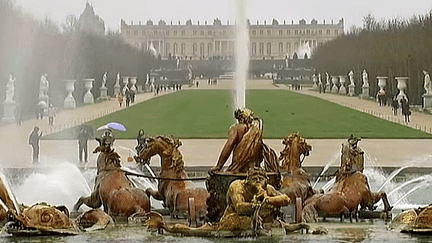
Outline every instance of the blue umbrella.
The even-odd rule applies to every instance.
[[[127,130],[125,126],[122,124],[115,122],[111,122],[107,124],[98,128],[97,131],[102,130],[109,129],[114,130],[121,131],[123,132]]]

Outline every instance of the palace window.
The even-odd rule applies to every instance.
[[[186,52],[186,45],[187,44],[183,43],[181,45],[181,55],[183,55],[184,56]]]
[[[279,55],[282,55],[283,53],[283,43],[279,43]]]
[[[193,36],[196,36],[197,35],[197,31],[195,29],[193,32]]]
[[[212,44],[210,43],[208,43],[207,48],[207,52],[209,56],[212,55]]]
[[[212,31],[208,31],[208,35],[212,36],[210,35],[212,35]]]
[[[170,51],[170,45],[168,42],[166,45],[166,49],[165,53],[169,53]]]
[[[167,37],[168,36],[170,35],[170,31],[168,29],[166,32]]]
[[[271,30],[267,30],[267,35],[270,36],[271,34]]]
[[[334,35],[338,35],[338,30],[334,30]]]
[[[260,56],[263,56],[264,54],[264,43],[260,43],[259,48],[259,52]]]
[[[283,34],[283,30],[279,30],[279,35],[282,36]]]
[[[320,30],[322,29],[318,30],[318,34],[321,35],[322,35],[322,30]]]
[[[299,31],[297,30],[295,30],[295,35],[298,35]]]
[[[307,30],[306,33],[308,35],[310,35],[311,31],[310,33],[310,30]]]
[[[260,35],[264,35],[264,31],[262,30],[260,30]]]
[[[287,30],[287,34],[289,37],[290,33],[290,30]]]
[[[203,57],[204,57],[204,43],[201,43],[200,46],[200,56]]]
[[[196,56],[197,54],[197,47],[198,47],[196,43],[193,43],[193,56]]]
[[[291,51],[290,43],[287,43],[286,46],[286,51],[288,54],[292,52]]]
[[[202,30],[201,29],[200,33],[202,36],[205,35],[205,32]]]
[[[267,43],[267,55],[270,56],[271,56],[271,43]]]
[[[256,34],[256,30],[252,30],[252,35],[255,36]]]
[[[328,28],[326,31],[327,36],[328,35],[330,35],[330,30]]]
[[[252,56],[256,56],[256,43],[252,43],[252,51],[251,49]]]
[[[184,36],[185,36],[185,30],[182,30],[181,35]]]
[[[154,30],[154,34],[155,36],[158,35],[158,31],[156,30]]]
[[[173,55],[177,55],[178,51],[178,47],[177,43],[174,43],[173,46]]]

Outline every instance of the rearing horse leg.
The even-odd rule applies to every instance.
[[[149,197],[151,196],[156,199],[159,200],[164,200],[165,198],[165,197],[161,192],[160,190],[156,191],[150,188],[146,189],[146,193]]]
[[[372,193],[373,200],[373,204],[377,203],[380,199],[382,199],[384,206],[384,211],[387,212],[391,211],[393,207],[390,204],[387,197],[386,193],[382,191],[378,192],[376,192]]]
[[[98,194],[95,190],[90,196],[86,197],[80,197],[76,204],[74,206],[74,211],[78,211],[78,210],[82,204],[88,205],[87,206],[95,209],[100,207],[102,206],[102,202],[99,196],[99,192]]]

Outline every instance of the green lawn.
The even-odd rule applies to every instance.
[[[313,97],[299,94],[284,90],[248,90],[246,96],[247,108],[253,110],[258,117],[264,120],[264,138],[281,138],[292,132],[300,132],[302,136],[309,138],[346,138],[351,134],[365,138],[432,138],[432,135],[394,123],[323,100]],[[235,122],[233,115],[233,106],[231,91],[225,90],[188,90],[161,96],[116,112],[87,123],[95,128],[112,121],[123,123],[128,129],[127,133],[116,132],[116,138],[135,138],[139,129],[144,129],[147,135],[154,136],[160,134],[172,135],[182,138],[226,138],[229,126]],[[48,139],[53,138],[70,137],[71,132],[71,130],[47,136]]]

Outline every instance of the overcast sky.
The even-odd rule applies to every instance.
[[[354,25],[358,27],[362,27],[362,17],[370,13],[375,16],[378,20],[399,17],[409,19],[415,14],[425,15],[432,7],[432,2],[428,0],[358,0],[354,1],[350,0],[248,0],[247,17],[255,24],[258,20],[262,25],[266,19],[268,25],[274,17],[281,23],[285,20],[290,23],[293,19],[296,24],[301,19],[305,19],[309,24],[312,19],[316,19],[320,24],[324,19],[327,23],[336,22],[343,17],[345,21],[345,31]],[[210,25],[215,18],[219,18],[225,24],[229,20],[232,24],[235,20],[235,1],[231,0],[111,0],[93,0],[89,1],[93,6],[95,11],[105,22],[106,28],[116,31],[120,30],[120,20],[124,19],[128,24],[132,21],[136,23],[150,19],[157,23],[158,20],[163,19],[169,24],[171,20],[175,25],[180,20],[182,25],[187,19],[192,19],[194,25],[199,21],[202,25],[206,19]],[[40,19],[48,17],[58,23],[63,23],[67,15],[74,15],[78,17],[84,10],[87,0],[14,0],[18,6],[22,7],[24,11],[30,13]]]

